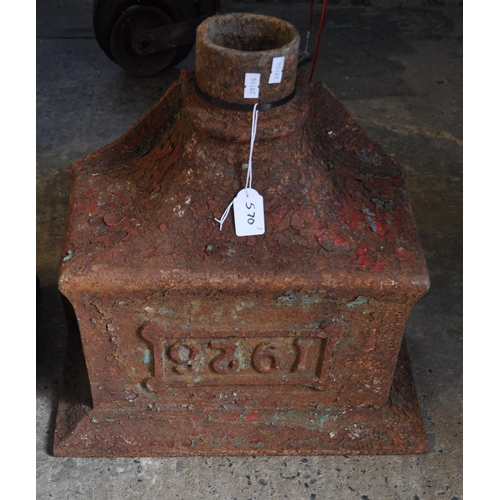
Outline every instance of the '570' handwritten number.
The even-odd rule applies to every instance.
[[[255,211],[252,213],[247,214],[248,220],[247,218],[247,223],[252,226],[255,222]],[[253,203],[246,203],[245,205],[248,210],[249,210],[256,207],[255,206]]]

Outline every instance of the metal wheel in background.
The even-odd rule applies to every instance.
[[[138,46],[133,44],[136,37],[151,30],[162,28],[196,18],[198,14],[195,0],[95,0],[93,11],[93,25],[97,42],[106,55],[129,73],[138,76],[147,76],[155,74],[167,68],[174,66],[186,58],[192,48],[194,43],[185,44],[151,53],[147,53],[147,40],[142,41]]]

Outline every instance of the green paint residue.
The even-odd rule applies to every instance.
[[[169,316],[176,317],[177,315],[176,311],[169,309],[165,307],[160,307],[159,309],[159,313],[164,316]]]
[[[322,425],[324,424],[329,417],[329,415],[323,415],[323,416],[319,418],[319,424]]]
[[[279,297],[277,297],[277,301],[281,304],[286,306],[290,306],[295,305],[303,308],[307,308],[315,304],[324,302],[331,301],[330,297],[323,293],[314,293],[310,294],[290,291],[285,294]]]
[[[148,389],[143,385],[139,383],[139,384],[136,385],[137,392],[142,394],[150,398],[155,397],[155,394]]]
[[[367,303],[368,301],[367,297],[359,296],[354,300],[352,301],[347,304],[347,307],[351,308],[357,306],[363,305]]]

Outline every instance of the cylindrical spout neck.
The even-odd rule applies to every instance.
[[[196,61],[195,66],[196,84],[203,93],[215,99],[234,104],[252,105],[256,103],[263,104],[279,101],[292,93],[295,88],[300,37],[294,27],[288,23],[279,19],[267,16],[242,13],[236,13],[220,16],[214,16],[207,19],[198,27],[196,42]]]

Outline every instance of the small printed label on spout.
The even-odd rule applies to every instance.
[[[260,77],[260,73],[245,73],[245,79],[244,98],[258,98],[259,96]]]
[[[268,83],[271,84],[280,83],[282,79],[282,74],[284,66],[285,57],[283,56],[273,58],[272,66],[270,75]]]

